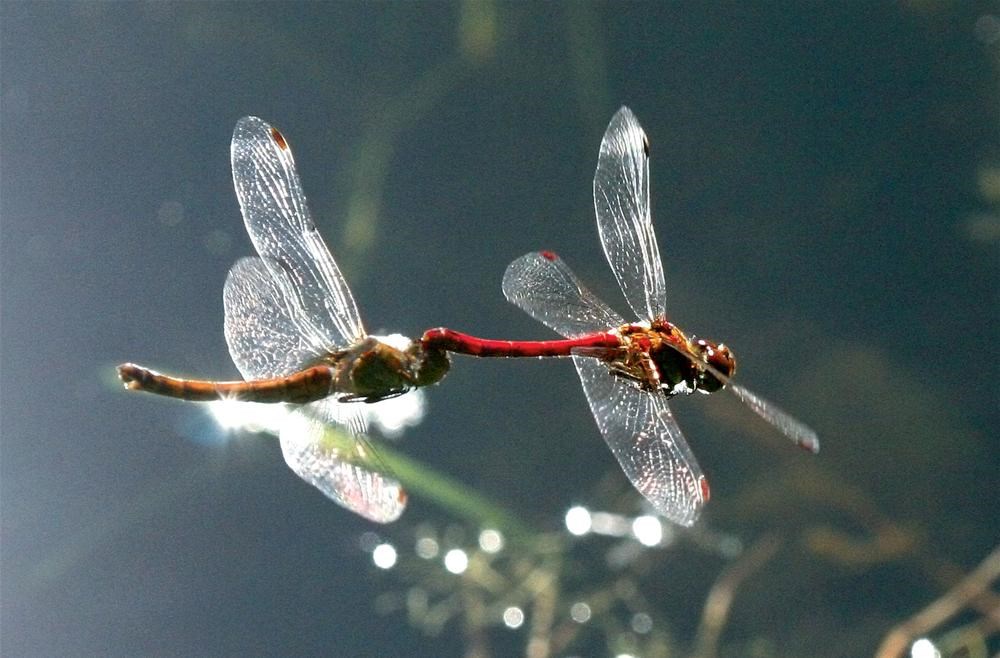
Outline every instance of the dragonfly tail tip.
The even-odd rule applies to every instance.
[[[127,363],[117,366],[117,373],[126,390],[138,390],[141,386],[140,382],[145,371],[146,370],[132,363]]]

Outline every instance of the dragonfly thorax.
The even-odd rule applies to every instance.
[[[331,354],[327,362],[334,370],[335,374],[331,383],[331,393],[339,395],[342,400],[361,400],[372,402],[400,395],[416,387],[433,384],[444,377],[451,365],[446,352],[426,349],[419,343],[410,341],[403,345],[391,337],[384,339],[374,336],[367,336],[350,347]]]
[[[675,325],[668,321],[660,319],[649,323],[636,323],[623,326],[619,329],[626,355],[613,363],[613,370],[618,374],[635,380],[643,390],[660,391],[669,397],[697,392],[709,393],[721,390],[735,371],[735,360],[730,350],[723,344],[701,339],[690,339]]]

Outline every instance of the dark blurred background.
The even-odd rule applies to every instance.
[[[956,586],[1000,542],[997,350],[1000,178],[1000,3],[914,0],[894,3],[354,3],[1,3],[0,8],[0,524],[0,648],[4,655],[546,655],[640,655],[871,656],[889,631]],[[552,555],[530,541],[495,565],[499,585],[492,591],[413,555],[413,536],[430,533],[474,552],[477,529],[416,494],[399,524],[378,529],[329,502],[284,467],[276,440],[246,433],[218,442],[220,432],[199,406],[122,392],[113,365],[128,360],[186,375],[236,378],[222,333],[222,286],[231,263],[251,252],[232,189],[228,144],[237,118],[253,113],[281,128],[291,144],[317,223],[352,287],[368,328],[414,335],[439,324],[492,337],[542,339],[552,334],[503,299],[499,283],[506,264],[529,250],[556,249],[599,295],[626,311],[602,254],[593,217],[591,182],[604,125],[622,103],[632,107],[652,141],[652,208],[667,275],[671,318],[689,331],[727,342],[740,360],[739,380],[815,427],[825,443],[819,456],[801,455],[728,398],[682,399],[672,404],[714,491],[700,526],[625,563],[614,558],[626,539],[566,537],[562,517],[573,503],[633,515],[643,508],[601,440],[570,363],[457,360],[449,377],[428,395],[428,416],[394,448],[503,507],[561,547]],[[960,630],[980,633],[961,646],[1000,650],[988,616],[997,595],[975,600],[927,632],[942,647]],[[510,630],[500,620],[507,585],[536,578],[517,564],[544,565],[555,603],[525,600],[526,625]],[[705,608],[713,583],[748,564],[714,646],[707,646]],[[398,543],[404,569],[378,571],[358,538],[374,530]],[[596,612],[587,623],[568,622],[571,602],[586,599]],[[447,603],[436,626],[415,598]],[[641,607],[599,607],[604,592]],[[641,598],[621,593],[623,581],[640,584]]]

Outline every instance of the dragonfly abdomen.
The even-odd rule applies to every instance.
[[[441,327],[426,331],[420,340],[425,347],[478,357],[564,357],[585,351],[594,353],[587,355],[610,354],[618,350],[621,346],[619,337],[611,332],[598,332],[570,339],[538,341],[519,341],[484,339]]]
[[[322,399],[330,395],[334,372],[329,366],[314,366],[288,376],[270,379],[246,381],[213,381],[176,378],[133,364],[124,364],[118,367],[118,374],[127,389],[143,391],[190,401],[209,401],[226,399],[264,403],[288,402],[302,404]]]

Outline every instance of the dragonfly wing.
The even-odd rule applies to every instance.
[[[756,394],[736,384],[728,383],[726,389],[730,391],[750,408],[755,413],[772,425],[790,439],[798,446],[813,453],[818,453],[820,446],[818,436],[815,431],[797,420],[772,403],[762,398]]]
[[[649,196],[649,144],[645,134],[632,112],[623,106],[613,117],[603,137],[593,185],[596,216],[600,235],[605,254],[628,303],[639,318],[648,319],[665,316],[665,286],[663,270],[651,219]]]
[[[257,251],[273,274],[285,276],[292,285],[284,292],[295,297],[293,304],[309,322],[308,342],[335,347],[352,343],[364,334],[359,312],[346,282],[315,226],[310,214],[290,148],[282,135],[267,123],[256,117],[244,117],[238,121],[232,138],[231,153],[234,184],[248,233]]]
[[[612,375],[604,364],[593,358],[574,356],[574,360],[593,414],[603,437],[634,487],[664,516],[681,525],[692,526],[709,496],[707,482],[668,407],[666,397],[645,392],[627,380]]]
[[[567,265],[553,252],[532,252],[521,257],[509,264],[503,279],[502,288],[506,299],[563,336],[574,337],[599,331],[605,331],[626,324],[620,316],[581,284]]]
[[[327,351],[330,347],[307,340],[311,333],[308,316],[298,303],[299,299],[294,293],[294,284],[285,272],[268,267],[263,259],[255,257],[245,257],[236,262],[230,270],[224,289],[225,335],[233,361],[246,380],[263,379],[291,374]]]
[[[280,434],[280,443],[286,463],[300,477],[340,505],[374,522],[388,523],[397,519],[405,509],[407,497],[399,482],[383,467],[374,469],[370,466],[380,464],[375,452],[363,437],[364,420],[360,409],[355,406],[322,401],[306,405],[291,413],[283,425]],[[324,421],[335,420],[347,430],[339,436],[332,432]]]

